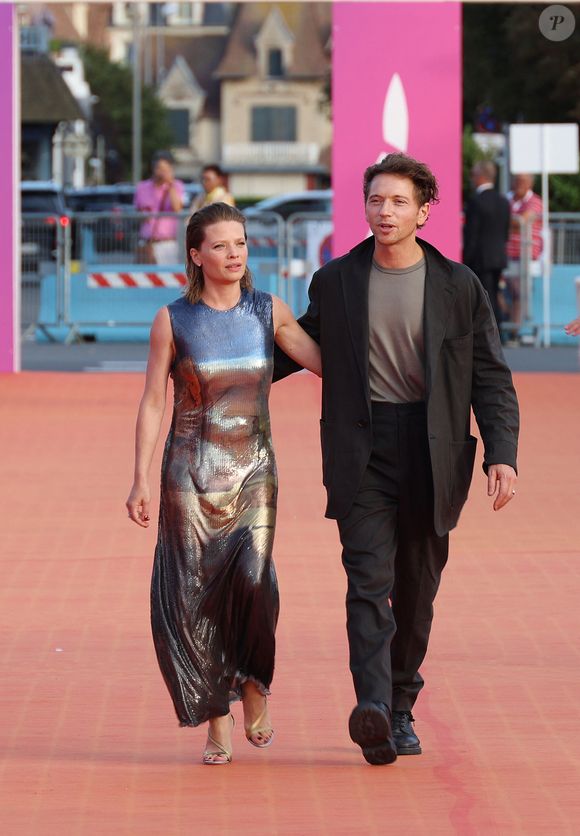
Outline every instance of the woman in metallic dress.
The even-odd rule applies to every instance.
[[[213,765],[231,763],[233,718],[230,712],[230,701],[242,697],[245,733],[250,743],[262,749],[271,743],[273,734],[266,698],[273,677],[278,595],[272,552],[276,512],[277,482],[268,406],[275,342],[290,356],[320,376],[320,348],[298,325],[287,305],[275,296],[253,289],[247,266],[247,248],[244,216],[234,208],[219,202],[204,208],[191,217],[186,231],[188,290],[184,296],[158,311],[153,323],[145,387],[137,418],[135,476],[127,506],[130,518],[143,528],[150,525],[149,471],[164,412],[168,376],[174,380],[174,412],[163,456],[158,537],[153,569],[151,593],[152,630],[158,660],[181,726],[196,726],[209,720],[208,738],[202,762]]]

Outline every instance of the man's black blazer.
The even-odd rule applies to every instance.
[[[504,360],[495,321],[487,295],[477,277],[466,266],[449,260],[429,243],[417,239],[426,256],[425,307],[424,319],[427,422],[435,499],[434,525],[439,536],[455,527],[471,483],[477,439],[470,435],[470,410],[472,406],[484,444],[484,470],[491,464],[515,465],[519,424],[518,404],[509,369]],[[321,346],[323,371],[321,433],[324,484],[328,495],[326,517],[339,518],[348,513],[369,460],[372,446],[371,408],[369,382],[369,326],[368,303],[369,279],[375,239],[370,237],[340,258],[334,259],[314,274],[309,291],[310,303],[306,314],[298,321]],[[277,348],[275,356],[274,380],[279,380],[300,367]]]
[[[511,210],[508,199],[493,189],[487,189],[472,196],[466,207],[465,215],[463,261],[467,265],[476,273],[502,270],[507,266],[506,246],[509,235]]]

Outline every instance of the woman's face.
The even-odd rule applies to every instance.
[[[201,182],[206,193],[210,193],[215,188],[221,184],[221,179],[217,173],[212,169],[202,172]]]
[[[164,159],[159,159],[155,164],[153,168],[153,179],[158,182],[171,182],[173,179],[173,168],[170,162]]]
[[[191,248],[189,252],[194,263],[202,268],[205,282],[221,285],[229,285],[240,281],[245,273],[248,255],[244,227],[239,221],[221,221],[205,228],[205,237],[199,249]]]

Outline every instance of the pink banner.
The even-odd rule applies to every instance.
[[[367,235],[362,192],[362,176],[365,169],[387,153],[403,151],[428,164],[439,181],[441,202],[432,209],[431,216],[421,235],[455,260],[461,256],[461,136],[462,130],[461,3],[352,3],[334,3],[333,18],[333,111],[334,125],[333,158],[334,216],[335,222],[334,255],[342,254]]]
[[[16,164],[17,160],[14,138],[16,131],[14,108],[14,75],[15,71],[14,38],[15,13],[13,4],[0,5],[0,77],[3,81],[0,85],[0,155],[5,175],[0,196],[0,372],[10,372],[19,370],[19,329],[15,271],[14,231],[17,220],[14,209],[15,201]]]

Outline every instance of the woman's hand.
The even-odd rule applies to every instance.
[[[149,528],[150,520],[150,493],[148,485],[143,485],[138,483],[134,483],[126,503],[129,518],[142,527]]]
[[[167,382],[174,353],[172,330],[168,311],[166,307],[158,312],[154,320],[151,331],[150,349],[147,368],[144,393],[140,405],[137,419],[135,449],[135,465],[133,486],[126,504],[129,518],[142,527],[148,527],[150,520],[149,505],[150,501],[149,478],[149,469],[160,431],[165,406]]]
[[[296,362],[321,377],[322,373],[320,347],[300,326],[295,319],[289,306],[278,297],[273,296],[273,309],[274,333],[276,344],[289,356]]]
[[[568,335],[573,336],[580,336],[580,317],[577,318],[566,325],[564,330]]]

